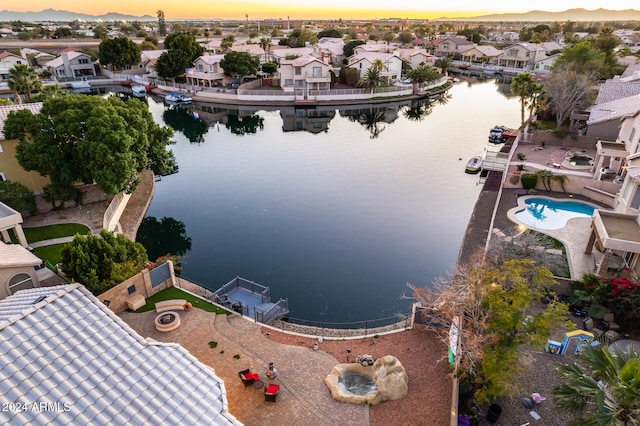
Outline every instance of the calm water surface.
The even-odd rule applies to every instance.
[[[431,112],[419,120],[412,119],[408,104],[386,104],[370,111],[363,106],[341,109],[264,111],[241,107],[230,115],[220,109],[197,107],[199,121],[149,100],[150,108],[157,121],[177,128],[173,149],[181,170],[159,181],[142,230],[155,241],[152,253],[178,252],[184,255],[182,276],[215,290],[238,275],[270,287],[272,299],[288,298],[292,318],[318,321],[347,322],[389,317],[410,311],[411,300],[401,298],[409,283],[419,286],[431,286],[434,278],[447,276],[456,261],[461,241],[480,188],[477,176],[463,173],[467,159],[486,148],[489,129],[498,124],[516,127],[520,119],[518,98],[507,98],[493,81],[473,84],[459,83],[450,90],[448,103],[431,105]],[[295,130],[303,126],[313,131]]]

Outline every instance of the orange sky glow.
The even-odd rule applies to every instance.
[[[637,0],[610,0],[605,4],[600,0],[539,0],[535,2],[506,0],[485,0],[481,2],[474,2],[472,7],[468,0],[448,0],[444,2],[427,4],[413,0],[396,0],[392,1],[370,0],[325,0],[313,3],[290,0],[272,0],[268,1],[244,0],[189,0],[181,2],[165,0],[140,0],[133,2],[129,0],[114,0],[107,2],[90,2],[75,0],[57,0],[54,4],[47,0],[33,0],[26,2],[19,0],[4,0],[1,9],[13,11],[39,11],[50,8],[94,15],[100,15],[110,12],[115,12],[137,16],[148,15],[155,16],[155,12],[159,9],[163,10],[167,20],[188,18],[211,19],[231,19],[244,20],[248,14],[250,20],[283,19],[365,19],[399,18],[422,19],[433,19],[443,17],[469,17],[497,13],[525,12],[530,10],[561,11],[573,8],[596,9],[601,7],[616,10],[639,8]]]

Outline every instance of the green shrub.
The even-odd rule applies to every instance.
[[[528,190],[533,189],[536,187],[537,183],[537,175],[533,173],[525,173],[521,175],[521,182],[524,189]]]

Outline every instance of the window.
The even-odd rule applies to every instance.
[[[293,80],[291,79],[285,79],[285,86],[292,86],[293,84]]]
[[[33,288],[35,287],[31,278],[28,274],[23,273],[15,276],[10,279],[9,284],[9,290],[10,294],[14,294],[16,292],[20,290]]]
[[[128,287],[128,294],[130,295],[136,292],[136,288],[135,285],[132,285]]]
[[[636,186],[635,191],[635,192],[631,201],[630,207],[637,210],[640,209],[640,186]]]
[[[294,67],[295,73],[295,75],[302,75],[302,67]]]
[[[321,77],[322,75],[322,68],[320,67],[313,67],[313,77]]]
[[[302,88],[306,87],[306,81],[304,80],[296,80],[295,83],[295,87],[298,88]]]
[[[198,72],[203,72],[203,66],[202,64],[198,64],[198,68],[197,66]]]

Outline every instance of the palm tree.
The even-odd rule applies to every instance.
[[[374,60],[370,68],[371,69],[375,70],[379,76],[385,71],[387,70],[387,66],[384,63],[382,59],[379,58]]]
[[[265,62],[269,60],[268,59],[267,56],[270,50],[271,44],[271,38],[261,38],[259,43],[261,47],[265,52]]]
[[[25,93],[27,97],[28,102],[32,102],[32,92],[40,89],[42,85],[36,72],[28,66],[24,64],[17,64],[9,71],[8,86],[13,91],[18,103],[23,103],[20,94]]]
[[[573,414],[579,417],[573,424],[588,425],[636,425],[640,423],[640,354],[629,349],[624,351],[618,349],[611,351],[608,345],[602,344],[597,346],[589,346],[581,352],[581,365],[575,364],[562,364],[557,369],[564,382],[553,390],[553,394],[557,407],[562,410]]]
[[[372,93],[374,88],[380,85],[381,81],[380,76],[378,71],[371,66],[367,71],[363,78],[358,82],[357,86],[366,88],[371,89]]]
[[[63,96],[69,93],[62,89],[59,85],[55,84],[56,85],[48,85],[43,88],[38,94],[34,96],[34,101],[41,102],[49,98],[55,98]]]
[[[435,61],[434,65],[441,70],[442,75],[447,76],[447,70],[451,65],[453,60],[449,57],[441,57]]]
[[[524,115],[525,117],[525,108],[532,99],[534,93],[539,92],[539,85],[535,80],[532,74],[528,73],[520,73],[515,77],[513,79],[510,86],[511,93],[520,98],[521,110],[521,124],[525,122]]]
[[[232,46],[235,41],[235,37],[233,35],[229,35],[231,36],[224,37],[221,41],[220,48],[224,51],[222,52],[227,53]]]

